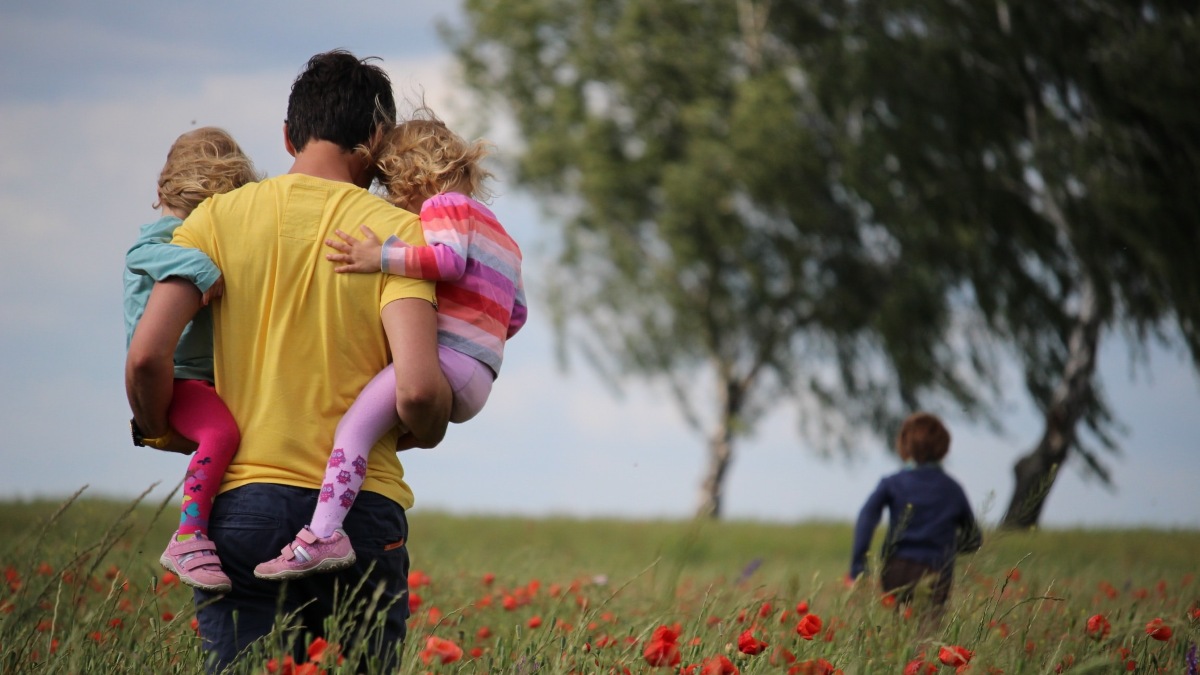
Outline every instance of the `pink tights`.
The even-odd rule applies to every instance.
[[[217,394],[212,384],[202,380],[175,379],[172,402],[168,412],[169,422],[175,430],[198,444],[198,449],[191,457],[184,483],[179,534],[206,534],[213,501],[225,472],[240,443],[240,434],[233,416]]]

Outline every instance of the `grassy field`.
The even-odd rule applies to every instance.
[[[691,523],[449,516],[417,510],[410,513],[413,617],[404,657],[403,673],[837,673],[1074,673],[1141,672],[1195,673],[1194,646],[1200,637],[1199,531],[1044,531],[1018,534],[990,532],[980,553],[961,559],[948,614],[936,624],[920,609],[893,608],[868,579],[848,588],[844,583],[851,534],[849,524]],[[0,673],[198,673],[204,670],[189,592],[157,566],[158,555],[175,525],[175,503],[140,504],[84,499],[58,502],[0,503],[0,565],[6,580],[0,591]],[[244,660],[237,673],[338,672],[333,649],[315,641],[309,663],[287,662],[279,646],[268,646]],[[958,646],[972,653],[968,666],[945,665],[939,656]],[[1170,631],[1152,631],[1155,618]]]

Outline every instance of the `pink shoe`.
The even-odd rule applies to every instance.
[[[176,574],[183,583],[206,591],[217,593],[225,593],[231,590],[231,581],[223,571],[220,560],[216,553],[216,544],[198,533],[189,539],[179,542],[174,534],[160,559],[160,564],[166,569]]]
[[[316,573],[334,571],[353,565],[357,558],[346,533],[339,527],[329,538],[319,538],[306,526],[299,532],[294,540],[282,549],[282,555],[274,559],[257,565],[254,571],[255,576],[262,579],[277,580],[297,579]]]

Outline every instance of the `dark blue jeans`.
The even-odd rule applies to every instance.
[[[343,524],[357,555],[357,564],[347,569],[286,582],[262,580],[252,575],[255,565],[275,557],[309,521],[319,493],[314,489],[262,483],[242,486],[217,496],[208,528],[233,589],[223,596],[195,590],[200,635],[210,658],[209,667],[214,673],[224,669],[254,642],[271,632],[279,618],[294,614],[293,624],[300,629],[284,642],[298,662],[306,661],[309,637],[326,635],[325,623],[337,609],[339,618],[347,617],[347,597],[356,588],[349,617],[367,629],[382,625],[382,629],[366,634],[347,629],[340,639],[344,654],[353,650],[357,639],[373,665],[364,660],[359,670],[394,673],[399,664],[399,651],[405,637],[408,614],[407,578],[410,564],[407,549],[408,525],[403,507],[377,493],[361,492]],[[380,598],[372,605],[376,592]]]

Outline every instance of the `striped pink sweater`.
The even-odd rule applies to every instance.
[[[518,246],[486,206],[460,193],[449,192],[434,196],[423,203],[420,216],[427,246],[410,246],[393,235],[384,244],[381,261],[383,273],[437,281],[439,343],[481,361],[499,375],[505,342],[526,323],[527,309],[521,274],[522,255]]]

